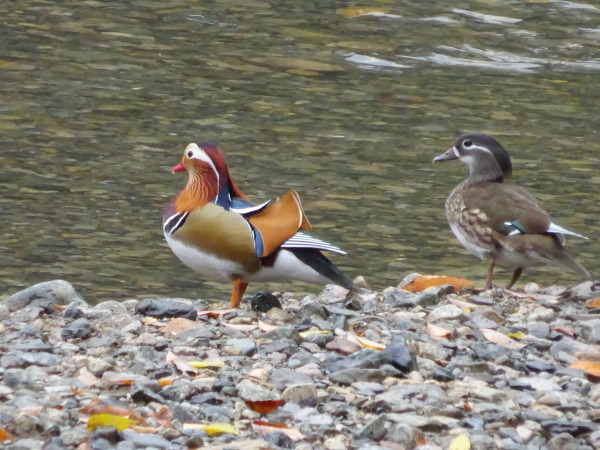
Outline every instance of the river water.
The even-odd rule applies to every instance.
[[[563,1],[500,1],[416,2],[372,1],[361,10],[346,2],[229,0],[204,2],[177,0],[55,2],[24,0],[2,3],[0,31],[0,284],[3,295],[51,278],[67,278],[89,300],[175,296],[227,300],[230,286],[202,281],[174,257],[162,239],[161,216],[169,197],[185,184],[185,174],[170,174],[188,142],[215,141],[225,151],[233,177],[245,192],[260,201],[295,189],[299,192],[317,234],[349,251],[349,255],[331,257],[352,277],[363,274],[376,290],[395,284],[410,272],[467,276],[482,285],[486,266],[459,246],[446,223],[442,204],[452,188],[468,174],[461,163],[431,164],[432,158],[446,150],[462,131],[480,131],[492,134],[511,152],[516,180],[534,193],[559,224],[590,237],[590,241],[570,240],[571,251],[597,277],[600,270],[600,174],[600,9],[592,4]],[[574,283],[576,278],[557,269],[526,270],[523,279],[544,285]],[[249,293],[266,288],[316,293],[320,288],[294,283],[250,286]],[[497,280],[504,283],[511,274],[498,268]]]

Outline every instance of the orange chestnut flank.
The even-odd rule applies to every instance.
[[[181,162],[171,169],[173,173],[188,171],[188,179],[185,188],[175,196],[167,207],[163,217],[163,229],[166,240],[175,255],[186,265],[208,280],[233,283],[230,308],[238,308],[249,282],[260,282],[296,280],[319,284],[334,283],[352,291],[359,290],[321,251],[328,251],[345,254],[341,249],[320,239],[310,232],[312,227],[305,215],[297,192],[292,190],[278,199],[257,204],[244,195],[231,178],[222,152],[214,143],[191,143],[186,147]]]

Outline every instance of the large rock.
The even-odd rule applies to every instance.
[[[11,311],[16,311],[31,305],[33,306],[47,303],[60,305],[75,304],[88,307],[90,306],[79,295],[71,284],[64,280],[55,280],[36,284],[12,295],[1,302]]]

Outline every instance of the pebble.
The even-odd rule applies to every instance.
[[[5,350],[0,358],[0,426],[12,439],[2,444],[11,449],[39,448],[61,450],[71,448],[118,449],[180,449],[200,447],[211,449],[386,449],[417,448],[427,450],[448,448],[458,435],[468,435],[472,448],[541,448],[566,450],[600,448],[600,388],[595,377],[569,366],[580,359],[600,363],[600,317],[585,307],[585,301],[595,295],[595,283],[582,283],[572,288],[526,285],[528,300],[503,290],[459,294],[444,286],[414,293],[391,287],[380,293],[353,294],[331,285],[318,294],[299,299],[292,294],[259,294],[251,311],[245,302],[242,309],[217,318],[197,315],[197,310],[215,308],[206,302],[181,299],[155,299],[102,302],[92,308],[67,281],[57,280],[30,287],[0,302],[0,344]],[[119,411],[141,421],[142,431],[131,427],[119,432],[112,427],[100,427],[88,432],[86,421],[92,414]],[[240,433],[209,434],[190,425],[220,423],[233,425]],[[197,326],[165,334],[163,327],[176,316],[196,321]],[[428,323],[451,330],[447,337],[432,335]],[[258,421],[285,424],[289,429],[261,429]],[[479,329],[491,329],[513,341],[504,341]],[[451,302],[458,300],[476,305],[470,308],[460,308]],[[257,318],[274,328],[266,331],[259,330]],[[194,368],[194,363],[216,362],[214,366]]]

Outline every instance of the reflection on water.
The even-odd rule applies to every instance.
[[[600,11],[591,4],[567,2],[472,2],[394,5],[381,1],[373,5],[375,14],[345,10],[334,2],[263,2],[117,1],[62,3],[25,0],[4,7],[0,46],[0,215],[3,225],[0,235],[2,292],[9,293],[34,282],[61,277],[73,282],[88,300],[166,295],[226,299],[229,287],[200,281],[170,254],[161,237],[161,210],[185,180],[169,172],[188,142],[214,140],[225,150],[234,177],[247,193],[262,200],[297,188],[318,234],[349,251],[350,255],[333,259],[352,276],[363,274],[375,288],[385,288],[412,271],[461,275],[483,280],[486,268],[458,246],[445,221],[442,203],[454,185],[467,175],[461,164],[434,166],[430,161],[464,131],[485,131],[497,137],[513,155],[516,179],[537,195],[559,224],[590,236],[591,242],[572,241],[572,250],[594,275],[600,250],[598,186],[599,138]],[[555,269],[525,271],[524,281],[571,283],[576,279]],[[314,291],[319,288],[287,285],[249,287]]]

